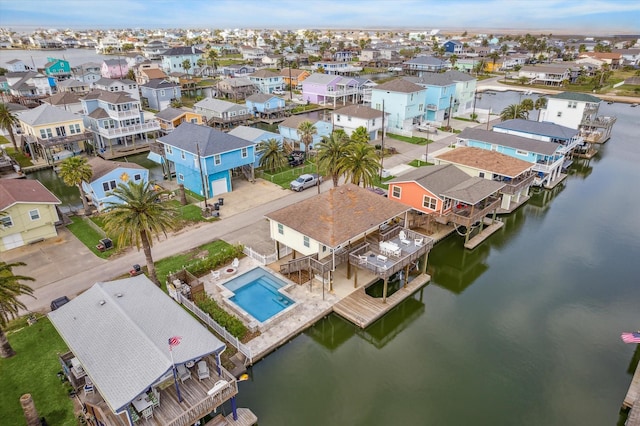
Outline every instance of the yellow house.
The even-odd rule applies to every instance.
[[[166,135],[172,131],[183,122],[188,122],[199,125],[206,124],[203,116],[199,114],[189,111],[171,107],[169,107],[155,114],[161,129]]]
[[[44,159],[50,164],[78,154],[84,151],[86,146],[85,141],[92,139],[92,134],[85,129],[82,117],[67,110],[48,104],[42,104],[36,108],[16,113],[23,133],[23,142],[26,146],[25,148],[34,160],[40,158]]]
[[[59,218],[56,207],[62,202],[38,181],[23,179],[1,179],[0,184],[0,252],[5,251],[49,238],[57,236],[57,231],[55,225]]]
[[[280,76],[282,76],[284,80],[285,87],[287,87],[291,84],[294,89],[297,89],[301,88],[302,81],[311,75],[308,71],[299,69],[289,68],[283,68],[280,72]]]

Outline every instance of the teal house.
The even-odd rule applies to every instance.
[[[49,77],[53,77],[57,80],[62,80],[67,79],[71,77],[71,68],[69,62],[63,59],[59,59],[48,57],[44,69],[45,74]]]
[[[425,104],[427,93],[427,89],[421,86],[401,78],[398,78],[373,87],[371,97],[371,104],[372,108],[385,112],[388,119],[386,126],[389,132],[396,133],[404,131],[408,132],[424,121],[426,114]]]

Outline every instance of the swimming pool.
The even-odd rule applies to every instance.
[[[224,287],[235,294],[228,299],[259,321],[264,322],[277,314],[287,308],[294,305],[296,302],[278,290],[287,284],[262,268],[258,267],[225,283]]]

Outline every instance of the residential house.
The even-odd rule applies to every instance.
[[[404,77],[404,79],[426,89],[425,106],[425,112],[424,117],[427,121],[440,123],[447,119],[453,110],[455,103],[454,99],[456,88],[456,83],[442,73],[424,73],[419,77]]]
[[[602,62],[608,65],[611,70],[619,69],[623,61],[622,55],[620,53],[612,52],[584,52],[580,54],[579,53],[578,58],[592,58]]]
[[[271,116],[276,115],[280,116],[284,114],[285,110],[285,99],[270,94],[258,93],[247,97],[246,102],[247,110],[257,116]]]
[[[587,142],[600,143],[606,142],[610,138],[612,128],[617,118],[610,116],[602,116],[598,115],[599,107],[601,100],[597,97],[592,95],[574,92],[564,92],[548,96],[547,108],[540,111],[540,121],[547,121],[574,129],[580,130],[580,134]]]
[[[199,114],[205,117],[208,123],[221,127],[231,127],[244,122],[249,119],[251,115],[246,106],[223,100],[210,98],[206,98],[194,104],[194,111]]]
[[[452,223],[457,227],[461,226],[465,228],[465,246],[468,242],[475,224],[480,222],[481,229],[488,214],[493,214],[494,219],[501,202],[499,192],[506,185],[501,182],[470,176],[452,164],[421,167],[388,181],[388,198],[407,205],[420,212],[428,214],[436,222],[444,224]]]
[[[139,100],[132,98],[127,92],[109,92],[102,90],[93,90],[82,99],[85,127],[92,133],[94,137],[92,142],[96,152],[104,158],[111,158],[126,153],[130,154],[148,149],[149,143],[149,134],[153,134],[160,130],[159,123],[155,120],[145,121],[144,115]]]
[[[297,89],[298,90],[302,89],[302,83],[305,79],[311,75],[308,71],[300,69],[288,68],[284,68],[280,71],[280,75],[283,79],[284,84],[287,89],[291,84],[293,89]]]
[[[145,168],[135,163],[129,162],[119,162],[105,159],[98,157],[92,157],[88,162],[93,172],[90,182],[81,182],[86,195],[98,211],[102,211],[108,207],[108,203],[122,203],[120,199],[112,195],[112,191],[120,184],[126,184],[131,181],[135,183],[149,182],[149,171]]]
[[[167,77],[166,73],[161,69],[157,63],[142,63],[137,68],[136,77],[136,81],[139,85],[144,84],[154,79],[166,79]]]
[[[461,147],[449,150],[434,157],[434,165],[452,164],[470,176],[501,182],[505,184],[499,191],[501,198],[501,203],[497,213],[510,213],[520,206],[529,199],[529,189],[533,183],[534,177],[532,170],[534,164],[498,152],[472,147]]]
[[[332,112],[332,122],[335,129],[343,129],[349,137],[358,127],[364,127],[369,135],[369,140],[374,140],[380,137],[379,133],[383,128],[384,121],[382,111],[363,105],[349,105]]]
[[[49,78],[42,74],[31,71],[25,72],[12,72],[5,74],[10,94],[15,97],[26,100],[32,99],[35,100],[52,95],[53,93],[52,86]]]
[[[260,167],[260,160],[262,155],[258,151],[258,146],[260,142],[265,142],[271,139],[276,140],[281,147],[284,142],[284,138],[282,135],[257,128],[246,126],[239,126],[228,132],[228,134],[251,142],[256,145],[255,152],[254,168]]]
[[[457,145],[480,148],[505,154],[534,164],[533,170],[536,174],[533,185],[552,188],[567,177],[562,172],[566,158],[562,152],[563,148],[559,143],[548,142],[497,132],[476,128],[467,128],[457,135]]]
[[[437,72],[444,71],[447,67],[447,62],[432,56],[418,56],[410,60],[403,62],[402,67],[407,73],[419,76],[426,72]]]
[[[265,54],[261,59],[261,64],[266,67],[273,68],[279,68],[279,67],[283,62],[284,55],[269,54]]]
[[[284,120],[284,121],[278,124],[278,131],[285,139],[285,141],[293,146],[297,145],[298,149],[304,151],[311,149],[318,143],[321,141],[323,136],[329,136],[332,132],[333,127],[330,122],[299,115],[292,115]],[[299,125],[305,121],[310,121],[316,128],[316,133],[313,137],[313,140],[309,147],[306,147],[304,143],[302,143],[298,130]]]
[[[232,174],[234,170],[243,172],[253,180],[253,165],[255,161],[255,145],[251,142],[206,126],[197,125],[185,122],[168,135],[160,137],[157,141],[163,145],[166,160],[173,165],[176,172],[177,182],[193,192],[209,198],[232,191]]]
[[[519,70],[517,74],[519,78],[526,78],[528,84],[538,84],[554,86],[562,86],[566,82],[570,82],[571,74],[569,67],[559,67],[544,65],[525,65]]]
[[[161,130],[166,134],[171,132],[183,122],[187,122],[200,125],[206,124],[206,120],[202,115],[183,109],[168,107],[155,114],[155,118],[158,120]]]
[[[315,62],[313,64],[314,69],[319,70],[321,69],[325,74],[336,75],[344,75],[355,74],[361,72],[363,68],[358,66],[353,65],[349,62],[323,61]]]
[[[266,54],[263,48],[248,46],[249,45],[244,45],[239,48],[239,50],[243,60],[248,61],[255,61],[253,62],[261,61]]]
[[[564,154],[568,154],[577,147],[583,145],[584,141],[578,130],[550,122],[542,122],[520,119],[510,119],[493,125],[493,131],[549,142],[558,143],[563,147],[559,150]]]
[[[9,73],[24,72],[30,71],[34,71],[34,67],[27,65],[23,60],[17,59],[13,59],[6,62],[6,66],[5,67]]]
[[[201,419],[230,401],[233,418],[238,418],[235,399],[238,389],[235,377],[225,370],[220,361],[220,355],[226,348],[223,343],[144,275],[107,282],[99,282],[58,309],[49,313],[49,318],[69,349],[59,360],[64,374],[71,385],[79,390],[77,397],[88,415],[95,419],[96,424],[115,426],[140,424],[154,426],[200,423]],[[202,360],[209,377],[200,377],[189,369]],[[122,382],[113,378],[126,378],[126,387]]]
[[[302,99],[308,102],[324,105],[329,104],[335,108],[340,101],[345,106],[347,102],[354,103],[360,103],[368,86],[364,86],[365,80],[352,77],[343,77],[339,75],[329,74],[313,73],[302,82]]]
[[[239,77],[235,78],[225,78],[219,81],[216,85],[216,89],[219,97],[223,97],[227,99],[242,100],[259,91],[256,85],[248,77]]]
[[[103,61],[101,68],[101,77],[109,79],[119,79],[126,78],[129,70],[129,65],[125,58],[118,58],[116,59],[107,59]]]
[[[336,51],[333,55],[333,60],[337,62],[350,62],[354,59],[354,54],[355,53],[350,50],[343,50],[339,51]]]
[[[0,179],[0,229],[0,252],[4,252],[21,246],[57,236],[56,223],[60,220],[56,206],[61,204],[60,200],[38,181],[29,179]]]
[[[149,108],[158,111],[162,110],[170,106],[172,102],[181,100],[181,89],[179,85],[168,81],[164,79],[154,79],[140,86],[141,95],[141,99],[146,102]]]
[[[117,37],[116,37],[111,34],[104,36],[106,37],[99,38],[97,44],[95,45],[96,53],[101,54],[107,54],[121,51],[121,44]]]
[[[49,77],[55,78],[58,81],[67,79],[71,77],[71,68],[68,60],[47,57],[47,62],[44,67],[44,73]]]
[[[444,43],[443,46],[445,48],[445,52],[457,55],[461,55],[463,52],[463,45],[464,44],[459,41],[455,40],[449,40]]]
[[[427,89],[414,83],[401,78],[397,78],[376,86],[372,88],[371,105],[375,109],[383,111],[388,114],[388,122],[386,127],[391,133],[404,132],[409,132],[425,120],[426,113],[425,108]]]
[[[136,82],[128,79],[114,79],[102,78],[93,84],[93,88],[110,92],[122,92],[126,93],[134,99],[140,100],[140,94],[138,86]]]
[[[23,145],[34,160],[40,158],[45,159],[49,164],[80,153],[86,151],[92,137],[90,133],[86,132],[82,116],[59,107],[45,103],[35,108],[16,113],[23,135]]]
[[[266,94],[270,94],[275,91],[279,91],[284,89],[284,80],[282,76],[272,71],[266,70],[260,70],[248,75],[248,79],[257,87],[260,93]]]
[[[77,80],[83,82],[90,84],[96,82],[102,78],[101,72],[102,64],[92,62],[88,62],[81,65],[73,70],[72,78]]]
[[[162,55],[162,67],[167,73],[178,72],[182,72],[193,75],[198,74],[198,60],[203,59],[203,51],[193,46],[183,46],[179,47],[174,47],[166,51]],[[190,69],[185,69],[183,66],[186,60],[190,65]]]
[[[78,80],[72,78],[57,82],[56,85],[58,93],[72,93],[81,95],[87,93],[91,90],[91,84]]]
[[[163,53],[169,49],[169,45],[165,41],[161,40],[152,40],[142,47],[141,50],[143,54],[147,59],[152,60],[156,60],[160,59]]]
[[[75,114],[81,115],[83,110],[79,95],[75,93],[71,92],[60,92],[50,97],[43,99],[42,102],[71,112]],[[72,81],[71,79],[66,81]],[[77,82],[81,84],[83,83]]]
[[[243,77],[253,73],[257,70],[254,66],[241,64],[229,64],[231,65],[222,66],[217,69],[218,73],[225,77]]]

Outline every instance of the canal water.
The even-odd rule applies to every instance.
[[[601,105],[601,114],[618,116],[611,141],[601,147],[599,156],[574,168],[564,184],[551,191],[538,191],[522,209],[505,218],[505,227],[473,251],[464,250],[462,237],[454,235],[434,246],[428,262],[432,282],[364,332],[332,314],[251,368],[251,380],[240,383],[239,405],[249,407],[258,415],[260,426],[279,425],[615,425],[619,420],[619,410],[631,380],[635,345],[622,344],[620,332],[640,329],[640,299],[639,282],[640,236],[639,217],[640,147],[636,144],[640,110],[624,104]],[[517,100],[518,94],[509,93],[490,96],[502,106]]]

